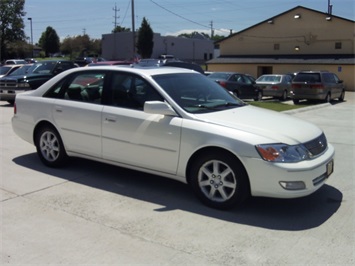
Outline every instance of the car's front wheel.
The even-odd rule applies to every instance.
[[[201,200],[205,204],[210,207],[220,209],[227,209],[236,206],[244,201],[249,196],[250,191],[248,178],[244,168],[238,160],[231,154],[230,154],[217,151],[199,156],[194,162],[190,170],[189,178],[190,184],[196,194]]]
[[[67,155],[63,144],[60,136],[56,129],[51,126],[47,125],[38,129],[35,135],[35,142],[37,153],[44,164],[51,167],[56,167],[60,166],[66,161]]]

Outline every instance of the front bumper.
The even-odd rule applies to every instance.
[[[16,89],[0,89],[0,100],[7,101],[11,100],[15,100],[16,95],[24,92],[28,90],[20,89],[22,90]]]
[[[328,144],[327,150],[320,156],[312,160],[304,161],[297,163],[274,163],[263,161],[262,159],[250,158],[245,159],[245,164],[248,171],[252,196],[257,196],[279,198],[294,198],[306,196],[312,194],[321,187],[322,187],[332,172],[332,168],[335,151],[332,145]],[[286,189],[281,185],[286,183],[291,184],[293,183],[298,184],[303,183],[305,188],[299,189]]]

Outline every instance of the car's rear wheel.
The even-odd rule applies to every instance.
[[[297,104],[299,104],[299,99],[293,99],[293,103],[296,105]]]
[[[255,96],[254,101],[261,101],[263,96],[262,92],[260,91],[258,91],[256,97]]]
[[[343,90],[339,98],[337,99],[342,102],[343,100],[344,102],[345,95],[345,91]]]
[[[283,91],[281,98],[280,96],[280,101],[286,101],[287,97],[287,91],[285,91],[287,90]]]
[[[66,161],[67,155],[63,143],[59,134],[56,129],[51,126],[47,125],[38,129],[35,135],[35,144],[37,149],[37,153],[43,163],[48,166],[53,167],[57,167],[62,165]]]
[[[12,105],[13,105],[15,101],[13,100],[8,100],[7,102]]]
[[[238,160],[231,154],[216,151],[210,153],[201,155],[194,161],[189,174],[189,182],[197,196],[198,196],[203,203],[210,207],[220,209],[227,209],[236,206],[244,201],[249,196],[250,192],[248,177],[244,168]]]

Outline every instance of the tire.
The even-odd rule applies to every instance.
[[[287,91],[285,91],[287,90],[283,91],[282,95],[279,100],[282,101],[286,101],[287,99]]]
[[[345,91],[343,90],[339,98],[337,99],[341,102],[343,102],[345,98]]]
[[[14,105],[15,100],[8,100],[7,102],[12,105]]]
[[[256,98],[254,98],[254,101],[261,101],[263,96],[261,91],[258,91],[257,94]]]
[[[331,99],[331,96],[329,92],[324,100],[324,102],[329,103],[330,103]]]
[[[299,104],[299,100],[297,99],[293,99],[293,103],[296,105]]]
[[[57,167],[61,166],[66,162],[67,156],[63,143],[59,134],[55,129],[51,126],[46,125],[38,129],[35,135],[35,143],[38,155],[42,162],[46,165],[50,167]]]
[[[238,98],[239,98],[239,95],[237,90],[235,90],[234,92],[233,90],[233,95]]]
[[[207,206],[218,209],[229,209],[241,204],[250,194],[250,190],[249,181],[245,169],[241,164],[234,156],[227,153],[217,152],[201,155],[194,161],[189,174],[189,183],[197,196]]]

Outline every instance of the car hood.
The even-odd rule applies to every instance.
[[[42,78],[46,78],[51,77],[54,75],[49,73],[45,74],[38,74],[34,73],[32,74],[21,75],[15,76],[6,76],[1,79],[4,80],[16,80],[14,81],[21,80],[35,79]]]
[[[203,114],[197,114],[196,118],[203,120],[204,122],[211,123],[225,127],[260,136],[261,137],[271,143],[283,143],[291,145],[307,142],[317,137],[322,134],[322,130],[316,126],[308,122],[294,117],[290,115],[268,110],[263,108],[254,107],[249,105],[223,111]]]

